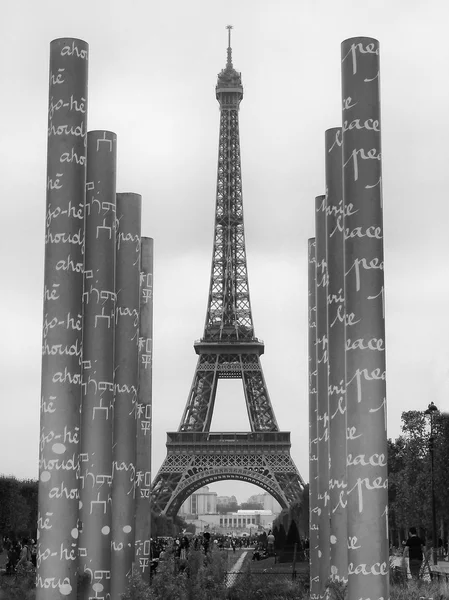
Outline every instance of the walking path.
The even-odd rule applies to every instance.
[[[235,583],[237,578],[236,572],[240,571],[240,569],[243,563],[248,552],[247,550],[243,551],[241,555],[229,572],[227,579],[226,586],[228,588],[232,587]]]

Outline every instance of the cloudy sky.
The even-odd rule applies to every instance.
[[[425,408],[432,399],[440,409],[449,409],[448,280],[449,237],[447,216],[449,107],[447,24],[449,5],[445,0],[225,0],[167,0],[79,0],[75,2],[20,0],[6,3],[2,10],[0,67],[2,79],[0,159],[1,163],[2,233],[0,241],[2,275],[0,473],[37,478],[40,384],[49,49],[52,38],[77,36],[90,45],[88,129],[112,129],[118,136],[118,190],[143,194],[143,234],[154,238],[155,250],[153,473],[157,472],[165,456],[165,431],[177,430],[197,362],[192,342],[203,334],[212,250],[218,139],[219,110],[214,91],[217,73],[225,66],[228,24],[233,24],[233,58],[235,68],[242,72],[244,96],[240,112],[242,171],[249,281],[256,334],[266,342],[262,365],[279,427],[292,432],[292,455],[304,479],[308,481],[307,341],[307,239],[314,235],[314,196],[324,193],[324,130],[340,125],[340,41],[360,35],[378,38],[381,50],[382,122],[386,279],[388,435],[399,436],[401,411]],[[241,381],[220,381],[212,429],[217,430],[248,430],[248,424]],[[226,482],[214,485],[218,493],[234,493],[243,501],[253,488]]]

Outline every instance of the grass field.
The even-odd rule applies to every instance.
[[[251,549],[248,553],[247,557],[243,565],[243,569],[247,569],[249,564],[252,572],[256,573],[259,572],[286,573],[293,574],[293,563],[280,563],[276,561],[275,557],[271,557],[258,561],[252,561],[253,550]],[[307,573],[309,569],[309,566],[307,562],[296,562],[295,567],[295,573],[303,575]]]

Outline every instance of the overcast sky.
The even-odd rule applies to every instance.
[[[324,130],[340,125],[340,43],[347,38],[362,35],[380,40],[385,246],[388,436],[399,436],[401,411],[425,409],[432,399],[440,409],[449,410],[448,295],[448,176],[449,105],[447,28],[449,9],[448,1],[372,0],[144,0],[80,0],[76,2],[17,0],[2,6],[0,66],[2,79],[0,158],[3,172],[0,181],[2,207],[0,257],[2,271],[0,473],[37,478],[39,422],[49,51],[51,39],[74,36],[90,43],[88,129],[109,129],[118,135],[118,190],[143,194],[143,235],[154,237],[155,261],[153,436],[153,474],[157,472],[165,456],[166,431],[178,429],[196,365],[193,343],[203,332],[212,252],[220,107],[215,97],[216,76],[226,63],[227,24],[233,24],[233,63],[242,76],[244,95],[240,112],[242,176],[249,282],[256,335],[266,341],[262,365],[279,427],[292,432],[292,456],[304,479],[308,480],[307,302],[307,239],[314,235],[314,197],[324,192]],[[219,381],[213,430],[248,430],[248,424],[241,380]],[[255,486],[225,482],[213,486],[220,493],[234,493],[243,501]]]

